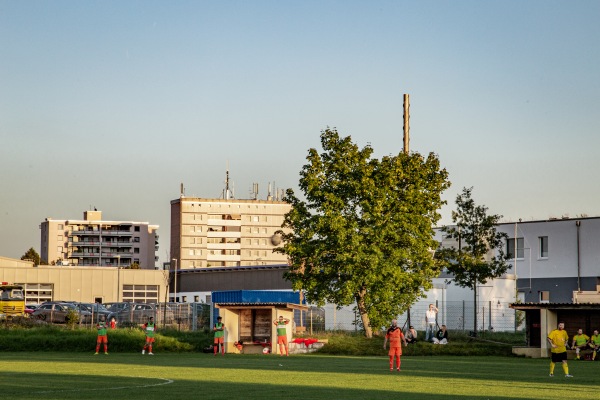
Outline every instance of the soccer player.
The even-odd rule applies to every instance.
[[[103,343],[104,350],[104,354],[108,356],[107,346],[108,342],[107,337],[107,325],[105,321],[105,317],[101,316],[96,326],[98,332],[97,341],[95,352],[95,355],[98,355],[101,343]]]
[[[149,316],[147,324],[146,322],[143,326],[142,326],[145,332],[145,344],[142,351],[142,355],[143,353],[144,355],[147,348],[149,350],[148,354],[153,355],[152,349],[154,341],[155,341],[154,336],[155,329],[154,318]]]
[[[566,378],[570,378],[573,376],[569,374],[567,359],[567,355],[566,346],[568,342],[568,335],[564,328],[564,322],[559,322],[558,328],[554,330],[548,335],[547,340],[551,347],[551,355],[550,372],[549,376],[553,378],[554,374],[555,363],[562,362],[562,367]]]
[[[215,323],[213,328],[214,334],[214,343],[213,347],[214,351],[214,356],[217,356],[219,346],[221,346],[221,352],[224,357],[224,325],[222,322],[222,318],[220,315],[217,319],[217,323]]]
[[[387,343],[389,339],[390,343],[389,358],[390,371],[393,371],[393,367],[394,355],[396,358],[396,366],[398,373],[401,369],[401,359],[402,352],[401,341],[404,342],[404,346],[407,346],[407,343],[402,331],[397,325],[397,320],[393,319],[392,322],[392,326],[388,329],[385,337],[383,346],[384,350],[387,348]]]
[[[116,321],[114,317],[112,317],[110,323],[110,327],[111,329],[115,329],[116,327]]]
[[[278,320],[274,320],[273,322],[277,327],[277,342],[279,346],[280,351],[280,355],[283,356],[285,351],[285,356],[289,356],[289,353],[287,337],[287,332],[286,325],[291,321],[281,315]]]
[[[574,335],[571,348],[575,348],[576,352],[576,360],[580,360],[580,350],[583,349],[585,350],[588,346],[588,345],[590,338],[585,334],[584,334],[582,329],[579,329],[576,335]]]
[[[597,353],[600,348],[600,337],[599,332],[598,330],[594,330],[594,332],[589,343],[589,345],[593,350],[592,360],[595,360]]]

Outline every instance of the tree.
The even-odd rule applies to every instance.
[[[40,261],[40,256],[35,250],[32,246],[21,258],[21,260],[25,260],[34,262],[34,266],[36,266],[40,265],[41,259]]]
[[[324,152],[320,155],[315,148],[309,150],[307,160],[300,173],[299,185],[307,201],[300,201],[290,188],[283,199],[292,206],[282,225],[289,233],[279,232],[284,243],[277,251],[288,255],[290,265],[285,277],[291,281],[294,289],[303,291],[307,301],[321,305],[328,301],[339,307],[356,304],[367,337],[372,337],[372,329],[384,326],[392,318],[403,312],[431,287],[431,279],[439,274],[439,267],[434,263],[429,250],[436,247],[432,228],[440,217],[437,211],[443,203],[440,195],[449,185],[446,169],[441,169],[437,156],[432,153],[425,158],[417,153],[385,156],[380,160],[372,157],[373,149],[369,145],[360,150],[348,137],[340,138],[336,129],[327,129],[321,133],[321,142]]]
[[[505,233],[497,232],[495,226],[502,217],[501,215],[487,215],[488,207],[476,205],[472,197],[472,188],[463,188],[463,192],[456,197],[457,210],[452,212],[453,225],[441,228],[448,238],[456,240],[458,247],[454,246],[440,249],[436,252],[436,256],[453,276],[453,280],[458,286],[472,289],[474,293],[474,334],[477,334],[477,283],[484,284],[489,280],[503,275],[509,267],[503,248],[507,237]]]

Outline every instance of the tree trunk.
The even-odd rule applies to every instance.
[[[366,294],[366,289],[362,288],[356,296],[356,300],[359,313],[360,313],[361,319],[365,333],[366,338],[372,338],[372,329],[370,325],[370,321],[365,305],[364,298]]]

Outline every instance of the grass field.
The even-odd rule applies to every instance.
[[[600,363],[584,362],[569,362],[570,371],[575,377],[567,380],[558,364],[553,379],[548,376],[548,361],[508,357],[403,357],[402,372],[389,372],[387,357],[350,357],[315,355],[283,357],[268,355],[232,355],[214,357],[207,354],[157,354],[153,356],[129,353],[114,353],[107,356],[78,353],[4,353],[0,354],[0,392],[4,399],[143,399],[147,400],[208,399],[378,399],[386,398],[429,399],[600,399]]]

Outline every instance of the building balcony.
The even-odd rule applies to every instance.
[[[228,226],[241,227],[241,220],[234,220],[214,219],[208,219],[207,221],[207,225],[210,226]]]
[[[210,250],[222,250],[220,249],[229,250],[240,250],[241,248],[241,243],[207,243],[206,248]]]
[[[211,254],[207,255],[207,262],[216,261],[240,261],[241,257],[240,255],[216,255]]]
[[[221,231],[209,231],[206,233],[208,238],[241,238],[241,232]]]

